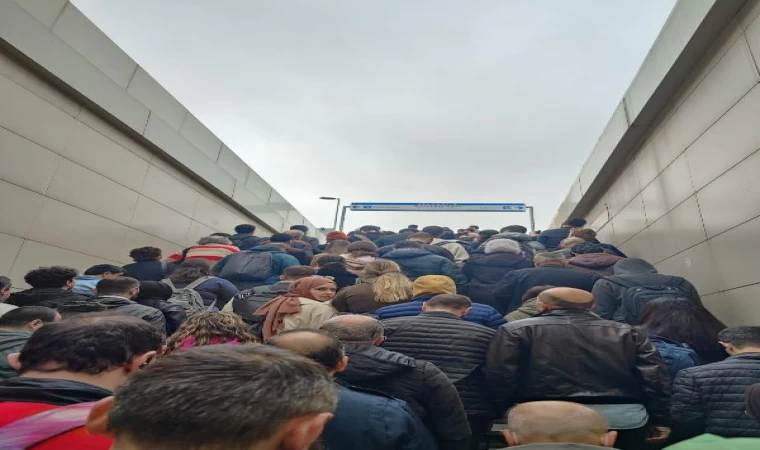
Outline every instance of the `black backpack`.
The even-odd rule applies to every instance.
[[[668,280],[661,284],[655,285],[637,285],[631,284],[625,280],[609,277],[605,279],[626,288],[623,297],[621,307],[616,311],[614,320],[630,324],[634,324],[646,304],[655,299],[665,297],[688,297],[689,293],[686,287],[685,279],[677,276],[670,276]]]
[[[231,254],[218,277],[229,280],[233,280],[237,279],[239,275],[244,274],[248,280],[257,281],[265,281],[273,275],[272,268],[272,263],[273,257],[271,252],[256,252],[245,251]]]

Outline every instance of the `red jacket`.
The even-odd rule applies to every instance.
[[[47,440],[28,449],[33,450],[109,450],[113,444],[113,439],[103,436],[92,436],[84,427],[80,427]],[[13,402],[2,402],[0,405],[0,427],[10,424],[10,423],[33,415],[45,411],[60,407],[56,405],[41,403]],[[3,430],[0,428],[0,436]]]

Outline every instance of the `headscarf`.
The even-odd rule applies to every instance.
[[[413,298],[428,294],[456,294],[456,286],[454,281],[449,277],[441,275],[426,275],[416,279],[413,284]]]
[[[277,297],[271,300],[255,311],[253,315],[260,316],[264,316],[263,335],[264,339],[268,339],[276,334],[283,321],[285,316],[301,312],[301,307],[299,298],[302,297],[313,299],[310,291],[326,284],[332,284],[338,287],[332,279],[319,276],[310,276],[299,279],[290,286],[288,293]]]
[[[746,390],[745,395],[745,408],[747,412],[756,422],[760,422],[760,383],[751,386]]]

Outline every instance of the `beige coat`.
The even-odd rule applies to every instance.
[[[469,255],[462,245],[458,243],[454,242],[448,242],[441,239],[434,238],[431,243],[433,245],[437,245],[442,242],[439,246],[449,251],[454,257],[454,261],[460,269],[464,266],[465,261],[469,259]]]
[[[318,329],[328,320],[338,315],[338,312],[331,306],[330,302],[321,302],[306,298],[300,297],[301,312],[285,316],[282,324],[278,330],[280,332],[296,329],[310,328],[311,329]]]

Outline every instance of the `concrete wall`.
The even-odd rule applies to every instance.
[[[556,223],[573,214],[586,217],[604,240],[618,246],[630,256],[640,257],[655,263],[660,272],[684,276],[694,283],[702,295],[707,307],[728,325],[760,324],[760,168],[760,71],[760,1],[749,1],[732,17],[722,16],[722,27],[714,26],[711,44],[696,59],[687,77],[667,90],[667,101],[650,125],[637,131],[642,137],[620,158],[586,178],[599,183],[597,192],[583,192],[576,186],[557,217]],[[676,8],[692,13],[693,23],[701,26],[716,20],[709,8],[697,1],[682,0]],[[670,34],[677,25],[669,21],[662,34]],[[635,114],[623,128],[635,125]],[[649,57],[660,51],[657,41]],[[681,63],[675,57],[669,64],[674,67]]]
[[[198,238],[216,231],[230,232],[239,223],[257,223],[260,236],[297,224],[313,226],[188,111],[68,2],[56,0],[0,0],[0,203],[0,275],[10,275],[16,287],[22,287],[24,272],[40,265],[63,264],[82,269],[97,263],[127,264],[129,249],[149,245],[161,247],[166,255],[193,244]]]

